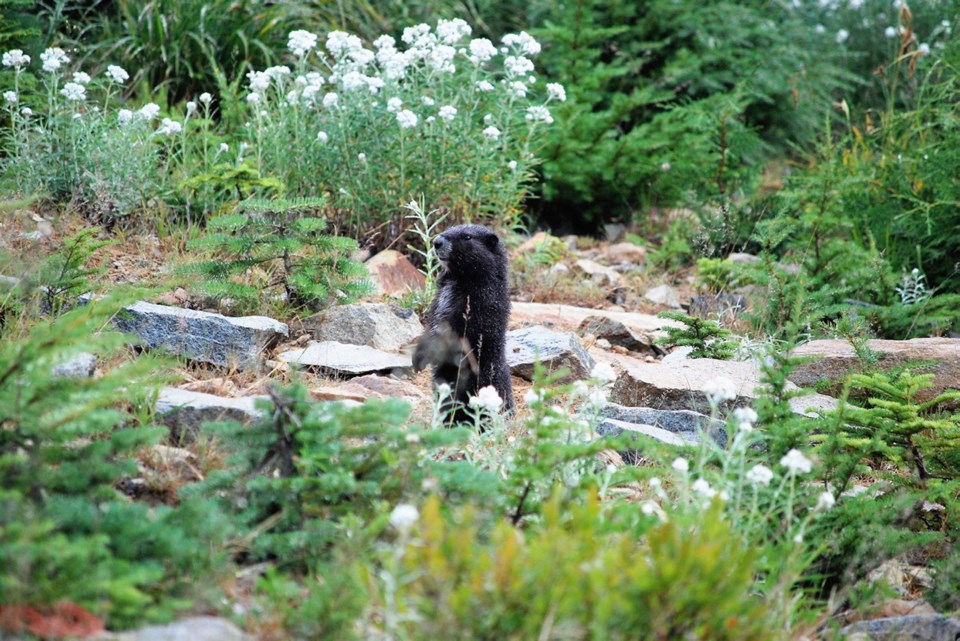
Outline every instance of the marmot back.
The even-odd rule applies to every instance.
[[[504,245],[492,231],[480,225],[462,225],[450,229],[439,235],[434,242],[436,255],[445,269],[438,280],[438,290],[428,312],[428,329],[420,339],[414,357],[414,367],[419,370],[432,364],[434,385],[447,384],[452,388],[455,400],[464,404],[481,388],[491,385],[496,389],[508,410],[513,408],[512,385],[505,352],[505,337],[510,310],[507,254]],[[467,420],[467,415],[461,410],[453,417],[457,421]]]

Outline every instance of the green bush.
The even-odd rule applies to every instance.
[[[9,336],[0,346],[0,489],[0,603],[39,606],[64,601],[75,602],[119,627],[167,617],[191,603],[186,599],[197,592],[196,578],[215,567],[215,551],[230,528],[210,505],[189,501],[175,507],[132,502],[116,489],[120,481],[137,473],[137,452],[160,439],[165,430],[137,423],[138,404],[150,403],[160,363],[146,357],[110,369],[103,376],[74,378],[56,374],[53,369],[85,350],[107,359],[123,343],[120,335],[101,330],[120,306],[108,300],[82,306],[54,320],[40,322],[22,340]]]
[[[327,227],[326,219],[312,214],[327,207],[325,199],[274,200],[248,199],[239,204],[238,213],[221,215],[210,220],[208,233],[189,244],[192,249],[213,251],[217,256],[190,266],[187,271],[201,274],[207,281],[197,285],[202,291],[219,299],[230,299],[239,310],[253,310],[269,302],[268,297],[275,291],[293,309],[316,308],[333,302],[348,303],[370,290],[366,269],[348,255],[357,248],[355,240],[320,233]],[[247,282],[239,282],[238,276],[245,278]]]

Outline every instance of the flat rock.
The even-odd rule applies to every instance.
[[[846,626],[840,630],[840,634],[849,641],[919,641],[956,641],[960,636],[960,619],[939,615],[912,615],[882,618],[859,622]]]
[[[114,319],[114,324],[120,330],[138,336],[146,346],[152,349],[163,348],[176,355],[181,355],[193,360],[228,368],[253,369],[259,366],[261,353],[289,334],[288,325],[264,316],[227,317],[220,314],[205,312],[143,302],[139,302],[123,310]]]
[[[583,258],[576,261],[573,266],[573,271],[585,274],[591,278],[591,280],[598,284],[615,287],[621,284],[622,278],[619,273],[609,267],[588,259]]]
[[[396,305],[377,303],[357,303],[357,304],[333,306],[305,320],[304,325],[316,341],[332,341],[356,345],[364,345],[385,351],[397,351],[416,340],[422,334],[424,329],[417,316],[413,311]]]
[[[678,309],[682,307],[679,296],[676,290],[672,287],[668,285],[662,285],[649,289],[644,295],[645,299],[654,304],[670,307]]]
[[[341,385],[333,386],[325,386],[311,389],[311,395],[320,400],[345,400],[362,401],[372,398],[376,399],[397,398],[415,404],[429,397],[415,385],[407,381],[385,376],[371,374],[356,377]]]
[[[185,619],[168,624],[147,626],[136,630],[118,633],[105,633],[92,638],[98,641],[255,641],[255,637],[245,633],[231,621],[216,617],[200,616]]]
[[[605,339],[612,345],[618,345],[630,351],[649,353],[659,353],[659,349],[654,346],[653,339],[647,334],[634,332],[622,322],[605,316],[596,315],[585,318],[579,327],[579,331],[583,334],[587,333],[592,334],[599,339]]]
[[[390,353],[367,346],[347,344],[335,341],[325,341],[319,342],[311,341],[306,347],[285,351],[277,356],[281,361],[306,367],[319,369],[332,374],[350,376],[382,372],[409,373],[412,367],[411,356]]]
[[[637,407],[651,407],[663,410],[678,410],[687,409],[705,413],[710,413],[710,405],[705,392],[706,385],[715,379],[724,378],[733,382],[737,393],[736,398],[724,407],[736,407],[750,404],[760,395],[762,370],[755,363],[709,359],[689,359],[665,365],[661,363],[635,363],[626,368],[614,384],[610,397],[610,401],[623,405]],[[790,400],[795,413],[812,416],[821,411],[836,409],[837,401],[830,397],[818,394],[812,394]],[[792,383],[788,383],[789,389],[798,389]]]
[[[524,302],[511,302],[511,324],[515,326],[525,324],[542,325],[556,329],[574,331],[578,329],[584,320],[592,316],[601,316],[621,323],[638,335],[660,336],[662,327],[682,327],[681,323],[668,319],[663,319],[654,315],[630,312],[594,309],[568,305]]]
[[[175,388],[167,387],[160,390],[156,404],[157,422],[170,427],[172,443],[187,443],[196,439],[204,423],[219,421],[235,421],[242,424],[250,423],[262,416],[262,411],[255,407],[257,399],[267,399],[267,396],[256,396],[232,398]]]
[[[512,374],[528,380],[532,380],[535,362],[539,361],[549,373],[565,367],[570,372],[560,380],[564,382],[587,378],[595,363],[593,359],[585,350],[574,333],[553,331],[540,326],[506,332],[506,355]]]
[[[413,291],[422,290],[426,287],[425,277],[403,254],[395,250],[383,250],[366,261],[365,265],[376,290],[380,295],[394,297],[402,297]]]
[[[621,242],[610,245],[602,251],[607,261],[612,265],[617,265],[623,263],[628,263],[632,265],[637,265],[645,262],[647,252],[646,248],[631,242]]]
[[[81,352],[73,356],[67,361],[52,368],[51,372],[55,377],[74,378],[88,378],[94,375],[97,362],[97,357],[93,354],[85,352]]]
[[[668,410],[645,407],[630,407],[608,402],[600,411],[601,417],[627,423],[653,426],[679,436],[685,441],[691,443],[699,443],[700,437],[704,430],[708,430],[713,434],[720,445],[725,444],[726,440],[725,422],[715,419],[707,415],[688,410]]]
[[[874,366],[887,370],[901,366],[908,362],[925,361],[937,362],[918,371],[934,373],[933,386],[918,393],[917,400],[926,401],[950,389],[960,389],[960,338],[918,338],[904,341],[886,340],[869,340],[866,345],[880,357]],[[793,356],[804,356],[821,357],[817,360],[802,364],[796,367],[789,377],[792,382],[802,386],[812,386],[823,380],[839,381],[848,374],[862,371],[863,366],[852,345],[846,340],[833,339],[812,341],[796,348],[793,352]],[[960,407],[960,402],[948,403],[948,407]]]

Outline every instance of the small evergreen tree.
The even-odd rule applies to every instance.
[[[220,299],[231,299],[244,308],[253,308],[264,302],[264,296],[277,288],[281,288],[288,304],[295,308],[318,308],[329,302],[349,302],[369,291],[365,267],[348,256],[358,246],[354,240],[320,233],[327,227],[326,219],[313,214],[324,208],[326,200],[322,198],[264,200],[255,198],[243,201],[236,212],[215,217],[209,221],[209,233],[191,244],[192,249],[210,250],[217,254],[215,258],[197,263],[188,268],[206,279],[199,287],[206,293]]]
[[[738,345],[736,341],[726,340],[732,333],[729,329],[723,328],[715,321],[694,317],[678,311],[659,312],[658,317],[674,320],[684,324],[683,328],[663,327],[668,336],[657,340],[658,344],[670,347],[677,346],[688,346],[694,348],[689,355],[690,358],[710,358],[724,360],[731,359]]]

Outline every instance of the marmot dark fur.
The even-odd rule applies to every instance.
[[[428,312],[428,327],[418,343],[413,360],[416,370],[424,369],[426,365],[433,365],[434,386],[446,383],[452,388],[454,400],[464,404],[481,388],[491,385],[498,391],[506,410],[513,410],[513,399],[510,372],[506,361],[505,338],[510,310],[508,275],[508,259],[505,247],[495,233],[481,225],[460,225],[443,232],[433,241],[436,254],[444,269],[438,280],[437,292]],[[468,418],[461,408],[453,417],[458,422]]]

